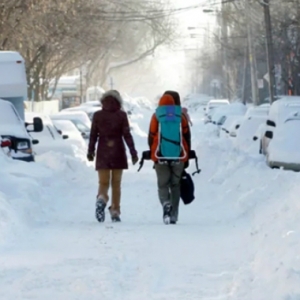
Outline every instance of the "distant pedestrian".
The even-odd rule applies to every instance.
[[[188,109],[186,107],[182,107],[182,111],[185,116],[187,119],[190,126],[193,126],[193,124],[190,117],[188,113]]]

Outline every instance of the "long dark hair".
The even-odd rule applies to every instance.
[[[176,105],[177,105],[181,106],[181,102],[179,93],[175,91],[173,91],[169,90],[171,91],[167,91],[163,94],[166,95],[166,94],[172,96],[174,100],[175,104]]]

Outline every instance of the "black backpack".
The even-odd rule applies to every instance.
[[[185,205],[192,203],[195,198],[194,193],[194,184],[191,175],[184,170],[182,174],[181,181],[181,192],[180,190],[181,198],[182,200]]]

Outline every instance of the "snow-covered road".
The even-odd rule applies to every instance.
[[[218,299],[247,300],[285,299],[298,300],[300,293],[298,283],[300,271],[297,240],[299,227],[299,203],[290,195],[299,181],[299,174],[269,170],[260,158],[236,152],[224,141],[208,137],[197,122],[194,131],[194,144],[198,151],[202,173],[194,177],[196,189],[196,201],[188,206],[181,205],[180,220],[176,226],[163,224],[161,208],[157,196],[155,176],[151,163],[146,163],[141,172],[136,172],[137,167],[132,167],[124,174],[122,202],[122,223],[116,224],[107,219],[104,224],[97,223],[94,217],[94,205],[97,186],[97,177],[93,169],[76,160],[68,159],[56,154],[41,157],[39,163],[26,171],[37,178],[31,196],[36,198],[33,203],[25,201],[22,209],[14,203],[16,211],[24,211],[20,223],[15,229],[11,239],[0,247],[0,299],[7,300],[77,300],[110,300],[114,299],[131,300],[187,300],[214,300]],[[17,185],[23,175],[18,168],[10,171]],[[22,202],[19,195],[7,189],[6,193]],[[19,185],[21,192],[30,184]],[[191,171],[195,168],[191,162]],[[286,187],[281,189],[279,183]]]
[[[247,226],[242,226],[228,220],[224,222],[220,219],[216,223],[216,210],[211,208],[216,204],[213,198],[207,199],[205,194],[201,193],[201,185],[197,188],[198,199],[192,206],[182,207],[180,221],[177,226],[163,226],[161,209],[157,199],[154,173],[149,165],[137,176],[135,168],[125,175],[123,187],[122,224],[112,224],[109,219],[104,225],[95,222],[93,208],[96,186],[96,177],[92,169],[89,178],[82,174],[63,176],[47,188],[49,200],[44,208],[43,218],[20,237],[17,242],[0,251],[0,290],[7,300],[28,299],[167,299],[209,299],[226,294],[236,271],[242,262],[249,259],[248,251],[240,251],[247,246]],[[246,239],[239,239],[244,235]],[[57,194],[58,189],[62,194]]]

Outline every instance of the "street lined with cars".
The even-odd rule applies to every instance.
[[[214,110],[209,109],[210,114],[206,113],[204,119],[204,124],[212,124],[209,126],[214,126],[218,136],[225,137],[231,139],[235,147],[240,150],[259,154],[263,155],[267,165],[271,168],[282,168],[286,170],[300,171],[300,97],[296,96],[282,96],[277,98],[272,104],[264,104],[256,106],[253,105],[249,106],[244,105],[245,110],[240,110],[239,114],[232,113],[235,109],[232,108],[243,103],[235,102],[228,104],[226,108],[221,106],[212,108]],[[214,104],[214,99],[209,102]]]

